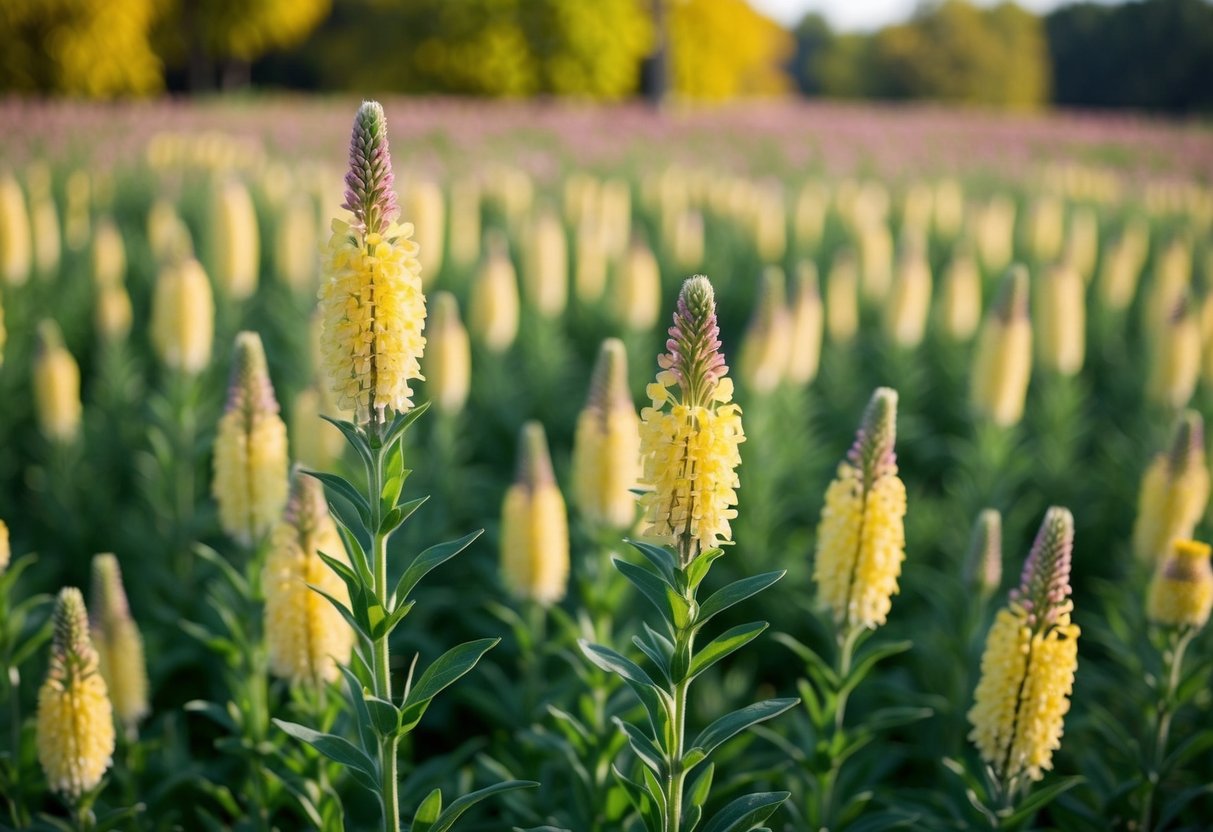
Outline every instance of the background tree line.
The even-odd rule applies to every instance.
[[[507,96],[562,95],[614,100],[666,88],[680,98],[714,100],[798,90],[807,95],[840,98],[923,99],[1020,109],[1056,104],[1190,112],[1213,110],[1213,3],[1208,0],[1138,0],[1112,6],[1080,1],[1041,18],[1010,1],[987,9],[963,0],[926,1],[910,20],[867,34],[835,33],[820,15],[808,14],[791,33],[756,12],[743,0],[198,0],[4,0],[0,5],[0,90],[95,97],[247,87]]]

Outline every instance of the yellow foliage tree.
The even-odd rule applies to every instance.
[[[795,47],[791,34],[774,21],[758,13],[744,0],[668,0],[671,82],[676,94],[684,98],[704,100],[721,100],[741,96],[778,94],[790,88],[790,80],[784,68]]]
[[[159,91],[163,83],[161,62],[151,47],[149,33],[160,10],[161,0],[3,0],[0,4],[0,89],[28,92],[57,93],[88,97],[110,97]]]

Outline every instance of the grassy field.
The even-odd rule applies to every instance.
[[[309,621],[310,681],[288,670],[275,591],[324,581],[359,614],[368,606],[326,569],[274,583],[288,462],[345,478],[325,481],[336,517],[369,551],[396,502],[319,414],[350,420],[327,378],[317,293],[333,279],[330,221],[341,219],[353,100],[255,99],[124,106],[0,102],[0,509],[13,555],[0,583],[0,825],[23,829],[382,829],[383,737],[362,697],[387,679],[397,695],[382,713],[422,716],[399,736],[399,814],[414,831],[445,828],[434,803],[511,782],[458,820],[458,828],[688,831],[915,828],[1203,829],[1213,808],[1212,652],[1202,628],[1213,592],[1207,548],[1179,558],[1172,544],[1210,532],[1204,420],[1213,404],[1213,135],[1205,126],[1086,114],[1020,117],[932,109],[770,105],[693,112],[410,99],[385,102],[401,223],[412,223],[428,310],[416,402],[432,402],[372,474],[412,469],[399,500],[430,497],[389,540],[383,593],[429,545],[486,530],[411,592],[416,604],[391,634],[368,638],[349,659],[350,626],[318,597],[290,602]],[[697,646],[734,627],[738,642],[699,677],[679,711],[691,736],[735,708],[789,698],[712,753],[713,776],[639,701],[630,661],[662,688],[678,689],[680,579],[623,538],[660,543],[627,494],[639,474],[635,414],[648,407],[684,278],[707,275],[744,433],[732,533],[693,610],[721,586],[786,569],[769,589],[719,612]],[[1036,726],[1041,778],[1008,775],[1017,746],[995,762],[968,738],[986,636],[999,611],[1034,598],[1019,574],[1049,507],[1055,506],[1029,577],[1072,585],[1072,615],[1058,589],[1028,627],[1047,641],[1079,645],[1072,694],[1060,675],[1048,711],[1065,724],[1058,749],[1029,715],[1030,683],[1010,698],[1011,734]],[[52,597],[67,585],[83,589],[119,729],[104,780],[57,788],[47,758],[88,758],[47,737],[38,690],[61,657],[72,614]],[[864,543],[862,521],[850,549],[880,551],[879,578],[897,581],[887,619],[833,603],[822,576],[838,535],[823,535],[826,497],[878,387],[885,387],[858,443],[863,496],[887,477],[905,483],[904,564],[895,537]],[[586,400],[629,414],[620,444],[589,475],[573,453]],[[241,502],[223,471],[225,410],[247,416],[243,466],[267,459],[267,490]],[[401,688],[457,645],[482,638],[442,667],[456,683],[411,711]],[[528,499],[560,488],[523,535],[503,534],[515,482]],[[146,664],[145,708],[129,628],[114,575],[96,553],[115,553]],[[684,769],[691,772],[680,818],[657,806]],[[339,739],[301,742],[272,719],[315,727]],[[297,484],[287,527],[320,493]],[[607,338],[619,338],[610,372],[592,369]],[[276,405],[266,405],[259,348],[238,332],[257,333]],[[582,639],[618,650],[628,665],[578,646]],[[365,517],[343,487],[368,495]],[[852,563],[849,592],[867,579]]]

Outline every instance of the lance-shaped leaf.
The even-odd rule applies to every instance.
[[[394,595],[395,603],[402,603],[421,580],[432,570],[464,550],[483,533],[484,529],[479,529],[457,540],[437,544],[428,548],[415,558],[401,577],[396,587]]]
[[[365,497],[349,482],[340,476],[324,472],[306,470],[304,473],[322,482],[331,494],[337,495],[349,503],[357,512],[363,526],[369,528],[371,514],[369,505]]]
[[[432,663],[409,692],[401,709],[401,731],[406,732],[411,731],[419,721],[432,700],[436,695],[472,670],[486,652],[499,643],[500,638],[489,638],[467,642],[449,650]]]
[[[537,788],[540,783],[533,781],[511,780],[498,783],[476,791],[463,795],[452,802],[439,816],[436,822],[429,828],[428,832],[448,832],[462,815],[475,805],[492,796],[517,790]]]
[[[745,578],[727,585],[711,595],[701,606],[697,620],[697,625],[702,625],[719,613],[755,595],[776,583],[786,574],[786,570],[778,570]]]
[[[676,594],[670,586],[654,573],[618,558],[614,558],[614,565],[656,608],[665,620],[673,625],[675,621],[685,622],[687,618],[687,605],[685,600]]]
[[[376,761],[344,738],[329,734],[325,734],[299,724],[274,718],[273,723],[292,736],[311,745],[322,754],[346,767],[360,783],[372,791],[377,791],[379,775]]]
[[[724,632],[711,641],[696,654],[692,660],[688,677],[694,679],[718,661],[749,643],[764,631],[769,625],[765,622],[751,622],[751,623],[739,625]]]
[[[661,776],[664,771],[664,755],[651,739],[635,726],[618,717],[613,717],[613,721],[627,737],[630,745],[638,758],[656,773]]]
[[[749,795],[738,798],[721,809],[703,829],[703,832],[748,832],[766,821],[790,796],[790,792],[769,792]]]
[[[751,726],[778,716],[799,703],[798,698],[781,698],[768,700],[750,705],[720,717],[702,731],[692,744],[692,748],[701,748],[705,756],[709,755],[724,742]]]

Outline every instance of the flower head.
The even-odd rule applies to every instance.
[[[164,367],[190,375],[198,374],[210,364],[214,335],[214,300],[210,283],[198,260],[187,258],[180,262],[163,266],[154,286],[150,330],[150,339],[154,351]]]
[[[517,277],[504,236],[495,231],[486,238],[487,249],[485,259],[476,276],[470,300],[469,321],[473,334],[491,352],[500,353],[509,348],[517,335],[520,303]]]
[[[37,742],[38,758],[52,790],[74,799],[95,787],[111,764],[115,743],[113,712],[105,682],[98,670],[98,657],[89,636],[88,615],[79,589],[68,587],[59,592],[53,615],[54,627],[48,674],[39,694],[37,720]]]
[[[1085,284],[1081,273],[1068,263],[1046,271],[1041,288],[1038,306],[1039,356],[1045,366],[1065,376],[1072,376],[1081,369],[1085,354]]]
[[[897,592],[901,564],[905,556],[904,518],[906,510],[906,489],[899,477],[895,454],[897,391],[878,387],[867,406],[856,439],[827,490],[818,531],[814,575],[819,597],[831,611],[841,634],[857,627],[874,628],[884,623],[891,608],[891,596]]]
[[[735,469],[740,463],[739,444],[744,441],[740,407],[732,401],[733,387],[721,348],[714,293],[708,278],[697,275],[684,281],[666,344],[668,352],[658,356],[659,374],[647,389],[652,404],[641,411],[642,483],[651,489],[640,498],[647,525],[644,533],[675,547],[684,566],[701,552],[731,539],[730,521],[736,516],[738,477]]]
[[[64,345],[59,328],[53,321],[45,320],[39,325],[33,377],[36,411],[41,432],[49,441],[57,443],[71,443],[79,433],[82,411],[79,368],[74,358]]]
[[[138,723],[149,711],[147,678],[142,637],[130,611],[117,558],[112,554],[98,554],[92,560],[92,608],[90,618],[90,628],[99,659],[99,670],[106,683],[116,716],[129,733],[133,733]]]
[[[268,532],[276,521],[286,500],[288,467],[286,426],[281,419],[260,336],[251,331],[237,334],[235,356],[231,373],[225,410],[219,422],[215,444],[212,492],[219,505],[220,523],[226,533],[242,544],[251,546]]]
[[[547,605],[558,602],[565,596],[569,569],[569,537],[565,504],[554,475],[544,430],[540,423],[531,421],[522,428],[516,479],[506,492],[502,510],[501,557],[502,575],[508,587],[515,595]]]
[[[1147,617],[1157,625],[1172,627],[1203,627],[1208,620],[1213,604],[1213,569],[1210,565],[1210,545],[1190,540],[1176,540],[1167,558],[1158,565],[1147,591]]]
[[[397,210],[383,109],[375,102],[365,102],[358,112],[352,135],[345,207],[354,213],[353,223],[334,220],[324,259],[325,280],[320,295],[323,364],[340,408],[354,411],[356,422],[385,421],[387,411],[404,412],[413,407],[410,381],[422,378],[419,361],[426,342],[422,332],[426,313],[412,224],[397,225],[392,222]]]
[[[972,336],[980,322],[982,297],[981,273],[967,246],[960,243],[955,246],[953,258],[944,274],[940,307],[944,334],[956,341],[966,341]]]
[[[1026,269],[1017,265],[1007,273],[995,304],[987,315],[979,334],[972,370],[970,389],[972,404],[978,413],[1000,427],[1011,427],[1021,419],[1031,372],[1032,352],[1032,333],[1028,313],[1029,282]]]
[[[1190,538],[1208,503],[1210,490],[1210,476],[1205,454],[1203,419],[1198,411],[1188,410],[1182,413],[1173,431],[1169,448],[1164,452],[1157,454],[1143,476],[1139,493],[1137,514],[1132,539],[1134,552],[1141,561],[1153,564],[1166,558],[1175,540]]]
[[[612,338],[603,342],[592,375],[588,400],[577,421],[572,459],[574,500],[582,515],[594,526],[619,530],[629,529],[636,519],[636,499],[632,491],[638,483],[640,472],[640,446],[639,419],[628,387],[626,350],[622,341]]]
[[[1161,325],[1161,331],[1156,334],[1152,363],[1147,390],[1149,398],[1157,404],[1171,408],[1180,408],[1185,406],[1191,398],[1199,378],[1201,358],[1200,352],[1201,342],[1199,324],[1192,299],[1185,291],[1171,309],[1171,313]]]
[[[1025,565],[1019,587],[1012,592],[1008,606],[999,611],[987,637],[981,664],[982,673],[968,717],[973,727],[969,735],[984,761],[992,767],[1004,788],[1013,793],[1028,780],[1040,780],[1052,764],[1052,753],[1059,747],[1077,665],[1078,626],[1071,624],[1070,573],[1074,518],[1065,508],[1049,508]]]
[[[274,675],[301,684],[317,685],[337,678],[339,664],[348,663],[354,642],[354,632],[331,603],[311,587],[316,587],[344,603],[348,603],[348,591],[344,581],[318,556],[318,551],[343,563],[348,563],[346,552],[327,507],[321,483],[297,469],[292,475],[291,493],[282,517],[274,529],[263,575],[263,583],[266,599],[264,612],[266,640],[270,669]]]
[[[214,194],[211,210],[212,257],[211,261],[216,285],[223,295],[238,300],[250,297],[257,288],[260,266],[258,223],[255,209],[247,188],[240,181],[228,180],[218,185]]]

